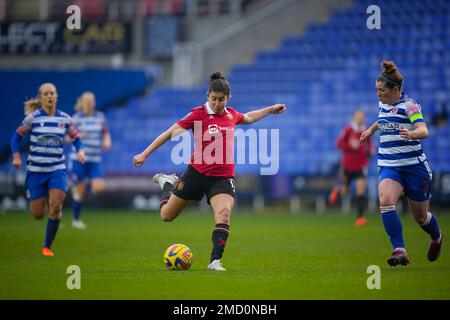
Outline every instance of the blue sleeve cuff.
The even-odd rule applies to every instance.
[[[15,153],[20,152],[20,143],[23,138],[18,132],[15,132],[11,140],[10,144],[12,153]]]
[[[78,137],[76,138],[72,141],[72,143],[74,146],[77,152],[79,152],[82,148],[83,146],[80,138]]]

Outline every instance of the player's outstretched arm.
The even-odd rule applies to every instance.
[[[360,143],[363,144],[368,141],[371,136],[378,130],[378,124],[377,120],[374,124],[362,133],[360,139]]]
[[[286,105],[284,104],[277,104],[270,106],[244,114],[244,118],[238,123],[241,124],[250,124],[258,121],[270,114],[279,114],[283,113],[286,109]]]
[[[138,154],[133,157],[133,164],[137,167],[142,166],[148,157],[157,149],[173,137],[177,136],[186,130],[176,123],[167,130],[160,135],[142,152]]]

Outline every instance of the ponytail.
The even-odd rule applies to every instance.
[[[404,80],[403,76],[399,71],[396,65],[393,61],[384,61],[386,60],[382,61],[381,66],[382,71],[379,75],[377,81],[385,82],[385,86],[392,89],[393,88],[398,86],[401,91],[403,84],[403,80]]]
[[[40,100],[36,98],[32,98],[34,99],[30,99],[24,102],[24,112],[25,116],[27,116],[31,113],[40,108],[41,106]]]

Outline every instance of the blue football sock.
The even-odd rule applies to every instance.
[[[381,214],[384,227],[394,249],[399,248],[404,248],[404,242],[402,232],[402,225],[399,217],[395,209],[390,211],[384,212]]]
[[[54,220],[50,218],[49,218],[47,223],[45,240],[44,247],[46,247],[50,248],[55,238],[60,222],[60,220]]]
[[[432,240],[438,240],[440,236],[440,231],[439,226],[437,220],[435,216],[429,212],[428,213],[428,218],[426,223],[422,225],[421,226],[422,229],[429,234]]]
[[[80,218],[80,216],[82,204],[80,201],[73,200],[72,203],[72,215],[74,220],[79,220]]]

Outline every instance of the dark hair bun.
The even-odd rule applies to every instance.
[[[392,61],[382,61],[381,66],[383,74],[384,73],[390,75],[395,74],[393,73],[397,72],[397,68],[396,64]]]
[[[213,73],[210,77],[210,82],[217,80],[226,80],[225,76],[219,71],[217,71]]]

